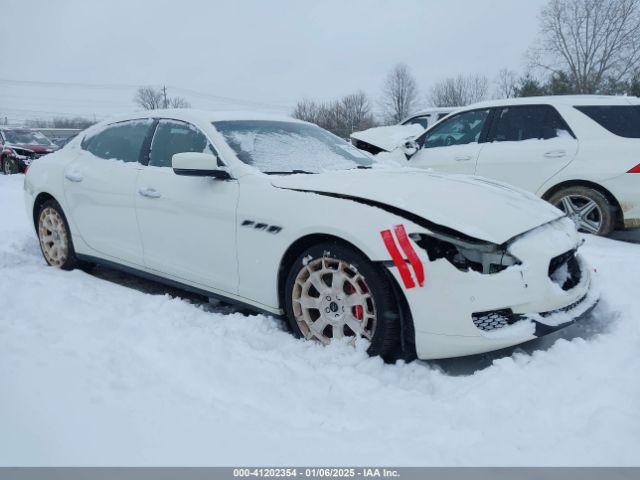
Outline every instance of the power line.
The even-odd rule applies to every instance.
[[[121,90],[124,89],[136,89],[142,85],[122,84],[99,84],[76,82],[62,82],[44,81],[22,80],[0,78],[0,84],[19,86],[36,87],[82,88],[93,89]],[[216,95],[186,88],[171,85],[167,85],[168,88],[186,93],[193,96],[220,102],[251,105],[257,107],[264,107],[280,109],[289,109],[291,105],[274,104],[263,102]]]

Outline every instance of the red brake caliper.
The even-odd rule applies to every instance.
[[[362,320],[364,315],[363,314],[363,306],[361,305],[356,305],[352,307],[352,313],[355,318],[359,320]],[[346,291],[347,295],[351,295],[351,294],[355,293],[355,289],[351,284],[347,283],[346,287]]]

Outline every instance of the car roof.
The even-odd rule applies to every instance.
[[[132,119],[153,118],[163,117],[190,122],[200,122],[207,123],[220,121],[243,120],[257,120],[307,123],[300,120],[295,119],[286,115],[247,111],[212,111],[193,109],[159,109],[115,116],[104,120],[101,124],[105,124]]]
[[[518,105],[548,104],[553,105],[578,106],[619,105],[640,104],[640,98],[631,96],[584,95],[565,95],[563,96],[541,96],[525,97],[484,101],[470,105],[464,108],[465,110],[475,108]]]
[[[406,120],[425,115],[436,113],[449,113],[455,111],[461,107],[433,107],[431,108],[423,109],[416,112],[411,115],[404,120]]]

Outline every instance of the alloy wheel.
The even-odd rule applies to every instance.
[[[587,233],[598,234],[602,228],[603,218],[602,211],[595,201],[585,196],[579,195],[568,195],[561,198],[556,204],[567,216],[573,220],[579,230]]]
[[[296,277],[292,294],[294,317],[305,339],[314,339],[328,345],[333,339],[352,338],[351,343],[360,336],[372,340],[376,329],[377,317],[374,299],[365,279],[353,266],[344,261],[327,257],[311,260],[301,269]]]
[[[67,230],[64,221],[59,212],[50,207],[43,209],[39,216],[38,229],[38,234],[43,253],[48,263],[53,266],[60,267],[66,262],[69,254],[69,244]]]

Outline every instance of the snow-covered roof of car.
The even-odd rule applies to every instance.
[[[234,120],[264,120],[294,122],[304,122],[285,115],[246,111],[212,111],[193,109],[159,109],[139,112],[135,112],[125,115],[120,115],[106,119],[103,123],[109,123],[131,119],[151,118],[162,117],[191,122],[210,122]]]
[[[432,107],[424,109],[418,111],[405,118],[402,123],[407,120],[417,117],[437,113],[450,113],[462,107]]]
[[[473,108],[518,105],[545,104],[550,104],[574,106],[585,105],[623,105],[636,104],[640,103],[639,97],[623,96],[589,95],[565,95],[563,96],[539,96],[503,99],[485,101],[470,105],[464,108],[465,110]]]

